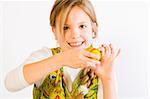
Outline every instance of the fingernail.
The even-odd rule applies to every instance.
[[[97,65],[93,64],[90,66],[95,68],[96,66]]]
[[[99,64],[102,62],[98,61],[96,62]]]

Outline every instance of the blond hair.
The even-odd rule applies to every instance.
[[[55,33],[59,33],[63,36],[62,37],[64,36],[64,32],[63,29],[67,16],[72,8],[75,6],[77,6],[81,8],[90,18],[92,23],[92,26],[95,25],[93,29],[95,34],[95,37],[97,37],[97,29],[98,25],[97,21],[96,16],[93,5],[91,3],[89,0],[56,0],[52,8],[50,15],[50,24],[52,27],[56,27],[56,31],[58,31]],[[61,17],[60,21],[56,21],[56,19],[59,15],[60,19]],[[54,35],[57,36],[57,34]]]

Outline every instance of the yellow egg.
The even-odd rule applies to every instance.
[[[89,47],[84,50],[86,50],[94,54],[96,54],[100,56],[100,57],[101,58],[97,59],[92,58],[92,59],[100,61],[101,59],[102,54],[97,48],[93,48],[92,46]]]

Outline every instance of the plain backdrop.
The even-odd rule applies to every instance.
[[[150,99],[150,80],[149,53],[148,49],[149,45],[149,27],[148,29],[149,23],[150,11],[150,7],[148,2],[136,1],[121,1],[123,2],[115,1],[107,1],[91,0],[95,8],[99,25],[99,38],[94,43],[96,46],[103,43],[107,44],[112,43],[116,49],[121,48],[121,53],[117,59],[115,64],[118,84],[119,99]],[[20,97],[24,97],[21,99],[32,99],[32,91],[33,85],[18,92],[12,93],[7,91],[4,86],[4,80],[7,73],[18,66],[33,52],[44,47],[53,47],[57,46],[57,45],[49,24],[49,16],[52,5],[54,2],[54,0],[44,1],[40,1],[36,0],[32,1],[10,1],[4,2],[0,2],[0,95],[1,99],[20,99]]]

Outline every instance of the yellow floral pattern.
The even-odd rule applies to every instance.
[[[37,87],[35,83],[34,85],[33,92],[33,99],[75,99],[75,95],[79,93],[79,90],[78,90],[81,85],[82,79],[84,75],[83,76],[84,72],[83,74],[83,69],[81,70],[76,78],[72,84],[72,90],[70,93],[67,87],[63,78],[64,73],[63,72],[63,66],[61,69],[51,73],[48,75],[47,76],[40,87]],[[98,78],[96,75],[92,80],[92,82],[89,88],[89,89],[88,93],[84,95],[84,99],[97,99],[98,87]],[[51,49],[53,54],[54,55],[59,53],[61,49],[59,48],[61,47],[56,47],[58,48],[53,48]]]

